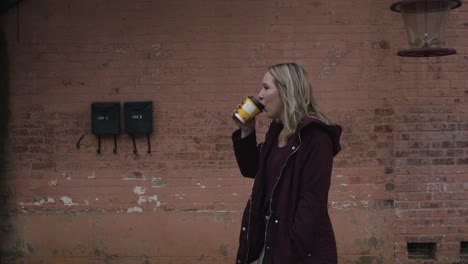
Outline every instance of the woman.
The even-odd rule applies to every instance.
[[[258,99],[264,106],[264,111],[272,121],[265,137],[264,143],[257,145],[255,130],[255,118],[245,125],[236,120],[239,129],[232,134],[235,155],[242,175],[246,177],[254,178],[252,193],[244,211],[236,263],[251,263],[258,259],[261,264],[292,264],[301,263],[308,264],[337,263],[337,253],[334,233],[327,209],[333,158],[340,150],[341,127],[333,124],[318,108],[313,97],[310,83],[306,71],[299,65],[292,62],[269,67],[263,79],[263,87],[258,95]]]

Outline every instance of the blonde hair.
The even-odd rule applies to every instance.
[[[295,63],[284,63],[271,66],[267,70],[274,77],[274,83],[279,91],[284,106],[283,121],[283,128],[279,136],[279,140],[280,144],[286,144],[289,137],[294,134],[298,125],[303,118],[311,116],[316,118],[327,124],[331,124],[330,119],[322,112],[320,110],[313,96],[312,88],[307,73],[303,67]]]

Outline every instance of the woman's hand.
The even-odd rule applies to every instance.
[[[234,115],[237,111],[238,110],[234,110],[232,114],[233,119],[238,127],[241,129],[241,138],[243,138],[249,135],[255,131],[256,120],[253,118],[250,120],[245,124],[244,124],[237,119]]]

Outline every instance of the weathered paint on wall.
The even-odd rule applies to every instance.
[[[235,128],[230,116],[234,107],[247,95],[256,95],[267,66],[283,61],[296,61],[308,68],[319,104],[343,128],[343,150],[336,159],[330,196],[330,212],[336,233],[340,263],[369,264],[419,262],[407,259],[406,242],[438,242],[435,264],[459,262],[459,241],[467,241],[466,205],[467,153],[467,37],[467,8],[464,4],[451,17],[446,43],[458,50],[458,55],[439,58],[412,59],[396,57],[394,52],[407,46],[400,16],[388,10],[391,2],[358,0],[344,1],[263,0],[155,1],[48,0],[44,1],[25,1],[1,17],[7,45],[0,46],[7,56],[0,57],[8,68],[9,89],[3,89],[1,100],[10,100],[8,112],[2,103],[1,117],[10,112],[11,118],[2,140],[8,139],[2,190],[7,190],[2,221],[2,263],[234,263],[241,213],[249,194],[252,181],[241,177],[235,163],[229,136]],[[146,137],[136,137],[138,155],[134,155],[131,137],[123,133],[117,137],[118,147],[115,155],[113,137],[102,138],[100,155],[96,153],[97,139],[91,134],[90,107],[93,101],[127,101],[153,101],[154,132],[150,136],[152,153],[146,153]],[[269,121],[262,114],[258,119],[260,134],[265,132]]]

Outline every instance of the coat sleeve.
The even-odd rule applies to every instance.
[[[297,205],[294,215],[291,232],[292,245],[300,256],[309,256],[314,254],[318,250],[317,247],[324,244],[321,240],[330,238],[330,234],[334,238],[328,214],[328,194],[330,186],[333,158],[333,147],[331,139],[326,132],[320,129],[315,129],[307,134],[307,138],[304,138],[301,148],[305,148],[302,152],[300,159],[302,169],[300,173],[300,189],[299,189]]]
[[[257,146],[256,137],[256,132],[252,133],[246,137],[241,138],[241,131],[237,130],[232,134],[233,146],[235,155],[241,174],[246,177],[254,178],[257,172],[259,164],[259,151],[260,145]]]

